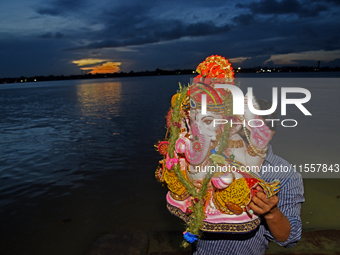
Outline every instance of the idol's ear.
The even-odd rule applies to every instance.
[[[246,126],[251,129],[253,129],[248,125],[248,121],[256,118],[256,115],[250,111],[249,107],[248,106],[248,100],[250,100],[253,105],[255,109],[260,110],[260,107],[256,100],[256,98],[254,96],[250,99],[249,98],[248,93],[247,93],[244,98],[244,116],[246,124]]]

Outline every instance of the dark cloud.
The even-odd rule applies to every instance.
[[[328,21],[325,27],[325,21],[319,22],[316,20],[313,24],[300,20],[286,20],[283,24],[279,19],[277,24],[269,19],[256,20],[252,23],[245,27],[240,25],[232,26],[227,33],[222,33],[206,36],[192,37],[187,40],[179,40],[166,43],[156,44],[146,44],[135,48],[131,47],[136,51],[122,53],[118,51],[113,51],[112,56],[129,56],[131,64],[125,69],[125,65],[123,60],[122,67],[122,71],[139,70],[153,70],[157,68],[168,68],[172,69],[181,68],[194,68],[208,56],[215,54],[219,54],[229,58],[247,57],[246,62],[238,64],[241,68],[259,66],[265,66],[264,62],[269,59],[272,55],[280,54],[295,53],[325,49],[340,49],[339,44],[334,34],[340,33],[339,28],[339,22]],[[275,66],[273,62],[266,64],[266,66]],[[312,30],[304,34],[302,33],[308,29]],[[143,61],[143,65],[138,64]]]
[[[318,36],[318,35],[315,30],[309,27],[304,27],[299,31],[299,35],[302,37],[308,37],[317,38]]]
[[[53,37],[52,33],[48,32],[49,33],[46,33],[42,35],[38,36],[41,38],[52,38]]]
[[[331,34],[330,36],[326,37],[325,38],[324,43],[330,47],[332,47],[334,49],[338,48],[340,44],[340,38],[339,34],[340,30],[339,32],[340,28],[337,32],[337,34]]]
[[[38,14],[45,15],[57,16],[62,15],[68,12],[72,12],[83,9],[86,5],[87,7],[87,2],[84,0],[55,0],[53,1],[44,3],[45,7],[38,7],[36,10]]]
[[[65,35],[59,32],[52,34],[54,33],[48,32],[44,34],[43,34],[37,37],[42,38],[48,38],[46,39],[53,38],[58,38],[56,39],[64,38],[65,36]]]
[[[88,44],[87,46],[82,46],[79,48],[96,48],[119,47],[139,45],[143,45],[153,43],[170,41],[186,37],[198,37],[218,34],[228,32],[231,28],[231,26],[227,24],[217,26],[213,20],[203,21],[193,21],[189,22],[186,20],[161,18],[161,15],[155,17],[150,14],[151,6],[145,4],[143,5],[139,5],[129,6],[125,5],[108,9],[99,15],[104,28],[102,30],[92,34],[93,42]]]
[[[156,32],[156,36],[158,33],[163,38],[166,40],[169,39],[176,39],[187,36],[203,36],[217,34],[227,32],[231,29],[229,25],[220,26],[216,26],[212,21],[204,22],[199,22],[192,24],[186,25],[184,24],[180,21],[175,21],[176,25],[174,28],[169,31],[161,31],[157,33]]]
[[[336,5],[340,5],[340,0],[324,0],[321,2],[324,2]],[[320,2],[320,0],[312,0],[315,2]]]
[[[8,37],[14,40],[11,44],[1,45],[6,51],[0,49],[2,60],[6,55],[8,65],[0,71],[6,75],[6,69],[20,74],[49,74],[58,73],[64,65],[64,74],[75,73],[76,67],[69,64],[72,60],[84,58],[99,58],[122,62],[121,71],[155,70],[157,68],[167,69],[194,68],[208,56],[218,54],[231,58],[247,58],[241,67],[262,65],[271,55],[323,50],[340,50],[340,26],[338,1],[304,0],[246,0],[236,4],[227,0],[209,1],[179,0],[167,1],[151,0],[142,2],[135,0],[114,1],[110,4],[102,0],[75,0],[71,1],[59,0],[48,0],[40,4],[31,15],[31,20],[21,20],[22,27],[18,31],[25,29],[25,34],[12,34]],[[32,25],[26,30],[26,22]],[[21,43],[14,43],[16,37]],[[35,27],[32,24],[42,24]]]
[[[43,15],[48,15],[57,16],[61,14],[64,11],[58,8],[39,8],[38,10],[37,8],[37,13]]]
[[[311,28],[304,31],[298,23],[292,24],[289,19],[283,21],[275,16],[269,16],[268,18],[258,17],[259,14],[268,14],[272,15],[287,14],[297,14],[302,19],[306,16],[312,16],[317,15],[323,10],[328,10],[319,1],[311,0],[310,4],[302,3],[297,0],[261,0],[258,2],[245,2],[242,4],[235,4],[239,8],[244,8],[249,9],[252,13],[243,13],[231,18],[232,23],[217,23],[213,18],[204,20],[192,10],[188,9],[185,13],[192,13],[192,17],[196,16],[196,19],[177,18],[164,18],[161,12],[156,15],[158,8],[157,1],[148,1],[141,4],[137,1],[128,1],[123,4],[109,6],[86,17],[86,21],[98,24],[103,28],[96,31],[92,31],[85,27],[83,33],[76,36],[84,38],[76,43],[79,44],[71,49],[92,49],[113,48],[131,46],[140,46],[162,42],[166,42],[188,37],[193,38],[197,37],[212,36],[220,34],[228,33],[232,30],[242,31],[244,26],[262,26],[261,30],[255,27],[251,30],[245,28],[243,32],[248,38],[252,42],[256,43],[257,36],[262,36],[258,40],[264,40],[261,46],[253,49],[252,56],[256,54],[264,55],[264,49],[274,51],[282,51],[281,47],[275,47],[271,44],[280,42],[276,42],[264,41],[280,37],[286,42],[286,38],[301,37],[301,31],[306,34],[306,37],[318,37],[318,32]],[[68,10],[73,10],[77,5],[82,6],[81,4],[69,1],[56,0],[50,7],[52,13],[62,12]],[[220,8],[215,10],[216,17],[219,21],[227,19],[225,6],[220,5]],[[202,1],[198,5],[205,5]],[[176,5],[181,5],[177,1]],[[218,6],[217,2],[214,7]],[[242,38],[235,38],[239,40]]]
[[[301,17],[311,17],[318,16],[321,12],[329,10],[330,7],[321,1],[307,1],[301,2],[297,0],[280,0],[282,1],[274,0],[262,0],[258,2],[252,2],[248,4],[236,4],[236,7],[241,8],[246,8],[250,10],[254,14],[260,14],[269,15],[274,14],[278,15],[283,14],[295,14]]]
[[[234,17],[233,20],[236,24],[242,26],[246,26],[254,23],[255,21],[254,16],[250,14],[241,14],[241,15]]]
[[[239,3],[238,3],[234,6],[237,8],[246,8],[247,6],[243,4]]]
[[[326,5],[322,3],[318,3],[310,6],[303,7],[298,14],[301,17],[313,17],[318,16],[321,12],[330,10],[328,9],[330,8]]]
[[[248,5],[248,6],[251,10],[253,13],[262,14],[282,14],[297,13],[300,11],[302,7],[300,3],[296,0],[284,0],[280,1],[274,0],[262,0],[259,2],[254,2]]]
[[[55,34],[55,38],[64,38],[65,36],[65,35],[59,32],[58,32],[56,33]]]
[[[324,62],[326,63],[321,62],[321,66],[335,66],[340,67],[340,58],[338,58],[336,59],[328,62]]]
[[[267,67],[274,67],[275,65],[276,64],[272,61],[267,61],[265,65]]]
[[[257,66],[263,66],[265,61],[269,59],[270,59],[271,55],[264,55],[266,56],[261,56],[251,57],[244,60],[241,64],[242,67],[247,68],[251,68]]]
[[[175,20],[177,21],[168,21],[163,24],[159,24],[151,30],[145,32],[139,29],[135,29],[136,33],[131,36],[131,38],[125,39],[116,39],[112,38],[103,40],[89,44],[79,48],[86,48],[90,49],[97,48],[103,48],[112,47],[110,48],[129,46],[143,45],[153,43],[168,41],[179,39],[183,37],[195,37],[211,35],[228,32],[230,29],[229,25],[220,26],[216,26],[211,22],[199,22],[194,24],[184,25],[181,21]],[[121,38],[127,38],[124,34]]]

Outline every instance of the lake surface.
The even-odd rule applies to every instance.
[[[0,225],[0,254],[85,254],[99,235],[111,232],[120,233],[142,230],[147,232],[160,231],[182,230],[182,222],[168,212],[165,206],[166,189],[155,180],[154,172],[161,158],[152,146],[165,135],[165,116],[170,104],[171,97],[178,88],[178,81],[187,84],[192,76],[173,76],[134,77],[107,79],[60,81],[0,85]],[[287,80],[265,76],[254,80],[252,74],[239,80],[242,90],[252,86],[256,97],[271,100],[271,87],[296,86],[308,89],[313,97],[305,106],[314,116],[305,116],[295,107],[287,107],[287,115],[280,119],[296,119],[299,125],[294,128],[279,128],[272,142],[274,152],[294,164],[339,164],[340,140],[339,130],[340,88],[339,79],[327,78],[291,79],[287,85]],[[321,175],[302,173],[304,177],[306,202],[303,206],[303,225],[305,229],[320,228],[340,228],[339,212],[340,208],[340,174]]]

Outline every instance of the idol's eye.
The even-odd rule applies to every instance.
[[[210,125],[212,122],[212,120],[207,120],[209,119],[205,120],[204,119],[204,123],[208,125]]]

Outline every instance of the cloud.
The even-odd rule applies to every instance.
[[[232,63],[233,67],[235,65],[240,65],[243,61],[247,59],[246,57],[240,57],[236,58],[229,58],[229,62]]]
[[[108,61],[103,59],[99,59],[87,58],[89,59],[85,59],[75,60],[71,62],[79,66],[83,66],[97,64],[106,62]]]
[[[263,55],[265,56],[260,56],[252,57],[245,59],[241,64],[242,67],[248,68],[252,68],[252,67],[264,65],[266,61],[270,59],[271,56],[269,55]]]
[[[131,46],[143,45],[180,39],[186,37],[198,37],[219,34],[228,32],[230,29],[230,25],[217,26],[211,21],[203,22],[199,22],[191,24],[186,24],[182,21],[176,20],[165,20],[161,21],[149,21],[145,28],[139,28],[137,25],[130,29],[128,33],[133,35],[129,36],[124,32],[118,33],[119,35],[110,33],[111,29],[107,29],[107,35],[113,34],[109,38],[91,43],[85,46],[78,47],[75,49],[86,49],[111,48]]]
[[[107,60],[101,59],[97,59],[87,58],[89,59],[85,59],[75,60],[71,63],[75,64],[80,67],[81,70],[90,70],[89,74],[90,73],[92,74],[101,73],[112,73],[119,72],[120,70],[121,62],[112,62]],[[102,64],[100,65],[95,65],[97,64]],[[81,67],[83,66],[88,66],[86,67]]]
[[[217,22],[213,17],[225,12],[225,7],[216,10],[216,15],[209,17],[200,17],[196,19],[186,18],[188,15],[192,17],[190,10],[186,10],[187,3],[183,3],[177,2],[169,6],[177,5],[174,11],[180,11],[175,15],[171,15],[171,9],[164,10],[163,4],[169,5],[169,3],[162,1],[147,1],[142,4],[140,2],[128,0],[121,4],[104,5],[104,1],[100,1],[94,6],[90,6],[88,2],[59,0],[55,0],[46,4],[42,7],[36,9],[38,14],[46,16],[46,15],[64,17],[66,22],[76,19],[79,24],[84,23],[83,34],[79,29],[76,36],[83,38],[74,49],[96,49],[146,45],[150,44],[175,40],[187,37],[198,37],[226,33],[231,29],[231,25],[221,19]],[[204,10],[205,6],[199,7],[195,6],[198,12]],[[91,26],[96,28],[91,31],[87,30]],[[163,14],[165,10],[168,14]],[[217,5],[223,5],[222,3]],[[183,8],[179,7],[183,5]]]
[[[264,64],[261,56],[279,56],[283,58],[285,54],[325,50],[326,52],[340,49],[340,21],[339,17],[340,9],[337,0],[246,0],[239,4],[228,0],[210,1],[150,0],[142,2],[137,0],[111,1],[109,5],[107,0],[35,0],[15,8],[16,12],[12,12],[12,7],[5,10],[7,16],[17,18],[9,20],[1,16],[5,27],[0,31],[3,45],[0,57],[8,60],[2,71],[4,77],[11,73],[25,74],[29,73],[49,75],[54,73],[65,74],[79,73],[81,68],[101,66],[107,62],[120,62],[124,65],[118,67],[125,71],[136,71],[161,69],[194,68],[209,55],[218,54],[234,60],[235,64],[241,66],[242,60],[246,64],[257,66]],[[99,59],[99,63],[92,63],[79,66],[71,60],[90,59]],[[30,45],[30,49],[23,51],[24,45]],[[279,60],[267,60],[275,64]],[[55,40],[60,37],[64,40]]]
[[[279,14],[296,13],[300,11],[302,7],[300,3],[296,0],[284,0],[280,1],[274,0],[262,0],[259,2],[254,2],[248,5],[248,6],[252,11],[253,13],[264,14]]]
[[[254,23],[255,20],[253,15],[249,14],[242,14],[238,16],[237,16],[232,19],[236,24],[242,26],[246,26]]]
[[[253,14],[260,14],[269,15],[274,14],[278,15],[283,14],[295,14],[301,17],[313,17],[318,16],[321,12],[329,10],[330,8],[329,6],[321,1],[305,1],[301,2],[297,0],[280,0],[282,1],[274,0],[262,0],[258,2],[252,2],[248,4],[237,4],[236,7],[241,8],[247,8],[251,10]]]
[[[330,62],[332,66],[333,62],[332,61],[336,62],[337,61],[335,60],[340,58],[340,50],[330,51],[318,50],[320,51],[311,51],[295,53],[281,54],[272,55],[270,59],[267,60],[265,64],[269,61],[271,61],[276,65],[296,65],[300,63],[308,61],[312,63],[316,63],[318,61],[326,62]]]
[[[68,12],[73,12],[79,10],[79,8],[83,8],[87,5],[86,1],[82,0],[55,0],[49,3],[44,3],[45,7],[38,7],[36,11],[37,11],[38,14],[56,16],[63,15]]]
[[[314,0],[264,0],[256,1],[252,0],[243,2],[235,7],[231,5],[227,6],[222,2],[216,3],[212,6],[201,2],[193,8],[188,8],[189,4],[176,1],[171,4],[172,8],[166,8],[169,4],[163,1],[147,1],[142,3],[132,0],[127,0],[123,3],[103,6],[104,2],[100,1],[92,8],[98,8],[90,13],[85,11],[87,0],[84,5],[71,3],[67,1],[55,0],[48,8],[63,10],[64,15],[73,16],[69,12],[74,11],[82,21],[86,20],[89,24],[72,35],[78,38],[68,50],[74,50],[78,52],[95,49],[99,50],[121,48],[136,46],[140,49],[145,46],[184,40],[188,43],[194,43],[203,38],[208,38],[212,43],[219,35],[248,45],[243,50],[249,54],[234,57],[251,57],[255,55],[260,55],[276,53],[283,51],[282,47],[292,49],[296,44],[305,45],[310,50],[314,50],[312,44],[319,43],[322,29],[331,22],[329,17],[322,23],[318,20],[303,20],[305,16],[319,15],[332,4]],[[336,47],[335,43],[325,38],[323,44],[329,51],[332,47]],[[309,27],[310,32],[304,38],[302,34],[306,29],[300,26]],[[81,12],[76,11],[77,4],[82,7],[83,16],[79,16]],[[264,41],[269,38],[283,38],[275,42]],[[229,33],[237,31],[237,37],[232,37]],[[92,30],[87,29],[92,25],[97,28]],[[247,37],[247,42],[243,42],[243,37]],[[250,48],[248,44],[258,44]],[[282,45],[292,40],[295,42]],[[312,34],[316,39],[310,40]],[[261,36],[263,41],[257,43]],[[305,26],[313,22],[313,26]],[[302,51],[297,46],[296,51]],[[239,10],[245,8],[250,11]],[[301,18],[298,21],[296,15]],[[196,16],[192,13],[201,14]],[[268,50],[273,52],[264,52]]]
[[[332,4],[336,5],[340,5],[340,1],[338,0],[323,0],[323,2],[331,3]],[[320,0],[312,0],[312,2],[320,2]]]
[[[46,32],[48,33],[43,34],[37,37],[42,38],[48,39],[52,38],[61,39],[59,38],[63,38],[66,36],[63,33],[57,32],[54,34],[50,32]]]
[[[55,33],[55,38],[63,38],[65,35],[59,32]]]
[[[325,65],[333,66],[336,67],[334,66],[340,67],[340,58],[336,58],[338,59],[335,59],[326,63]],[[320,63],[323,65],[324,65],[324,63]]]
[[[115,73],[120,71],[120,68],[121,62],[107,62],[101,65],[89,67],[80,68],[83,70],[92,70],[88,73],[94,74],[105,73]]]

